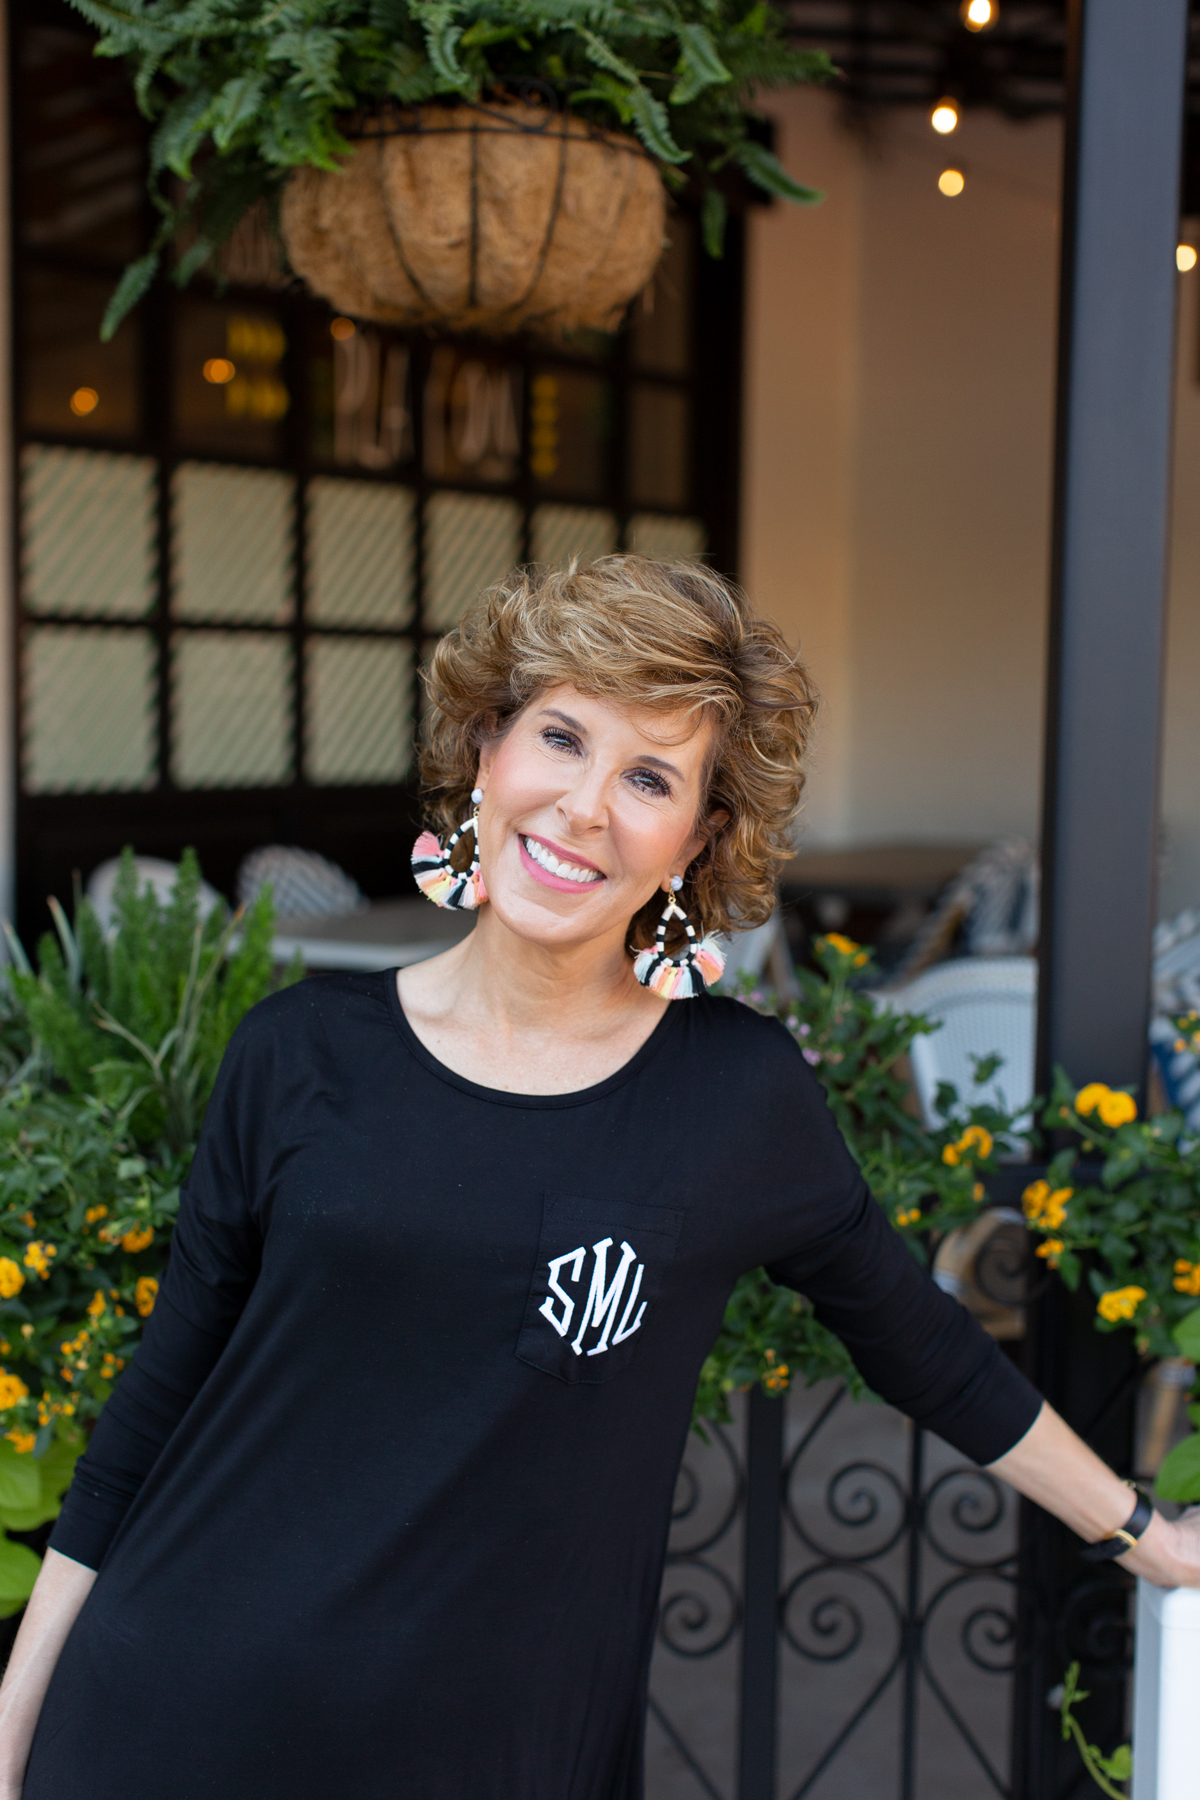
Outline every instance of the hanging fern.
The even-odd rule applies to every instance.
[[[186,229],[195,235],[174,269],[181,286],[212,259],[252,202],[276,203],[289,171],[303,164],[334,171],[351,147],[345,135],[347,115],[371,106],[469,100],[519,93],[530,84],[586,119],[634,131],[674,189],[694,173],[704,191],[703,232],[709,254],[720,255],[726,207],[716,178],[731,165],[769,194],[808,204],[821,196],[796,182],[752,132],[756,91],[827,79],[835,72],[826,55],[789,46],[782,12],[768,0],[650,0],[642,5],[623,0],[71,0],[101,35],[96,54],[130,60],[139,107],[154,122],[149,185],[161,222],[149,252],[127,268],[107,311],[102,334],[107,338],[150,286],[165,248]]]

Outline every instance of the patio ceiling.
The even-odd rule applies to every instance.
[[[828,50],[842,74],[841,89],[852,108],[860,113],[891,106],[930,106],[943,95],[952,95],[963,107],[989,107],[1016,121],[1062,111],[1064,105],[1067,26],[1067,0],[998,0],[998,21],[990,30],[967,31],[960,16],[960,0],[789,0],[793,40],[801,45]],[[1200,214],[1200,7],[1192,4],[1183,183],[1183,212]]]

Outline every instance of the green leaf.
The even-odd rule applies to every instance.
[[[7,1607],[9,1615],[28,1600],[41,1568],[41,1561],[29,1548],[14,1543],[6,1537],[0,1537],[0,1603]]]
[[[220,91],[211,111],[211,125],[214,144],[219,152],[228,149],[237,131],[255,117],[261,104],[265,89],[264,79],[256,75],[242,75],[230,79]]]
[[[705,191],[702,204],[702,228],[704,247],[710,257],[720,259],[723,255],[727,213],[727,206],[724,195],[714,186],[709,186]]]
[[[1129,1743],[1118,1747],[1109,1758],[1097,1757],[1098,1765],[1109,1775],[1117,1780],[1128,1781],[1132,1778],[1133,1767],[1132,1750]]]
[[[735,160],[751,181],[768,193],[801,204],[817,204],[824,198],[823,192],[803,186],[788,175],[776,156],[762,145],[749,141],[736,145],[733,155]]]
[[[1186,1503],[1200,1502],[1200,1433],[1194,1433],[1175,1446],[1164,1459],[1155,1482],[1155,1491],[1165,1499]]]
[[[1200,1306],[1191,1311],[1175,1325],[1172,1335],[1182,1354],[1193,1362],[1200,1363]]]
[[[42,1490],[41,1478],[36,1462],[30,1453],[19,1454],[11,1441],[0,1437],[0,1508],[22,1510],[33,1508],[40,1502]]]
[[[681,25],[678,33],[681,51],[677,71],[679,78],[670,94],[672,105],[686,105],[707,87],[724,84],[732,79],[731,73],[720,58],[708,29],[697,22]]]
[[[666,107],[640,85],[630,90],[629,101],[632,120],[639,137],[652,154],[671,165],[689,161],[690,153],[681,150],[672,137]]]
[[[111,340],[125,317],[147,292],[158,268],[159,256],[158,251],[152,251],[126,267],[106,308],[100,331],[101,340],[107,342]]]

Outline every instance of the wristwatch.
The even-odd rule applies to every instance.
[[[1135,1483],[1126,1481],[1125,1485],[1129,1486],[1137,1496],[1135,1507],[1126,1524],[1112,1535],[1085,1547],[1080,1553],[1083,1560],[1091,1562],[1100,1562],[1114,1559],[1133,1549],[1154,1516],[1154,1510],[1151,1500]]]

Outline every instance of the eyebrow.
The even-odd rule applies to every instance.
[[[677,766],[663,758],[648,754],[639,756],[636,761],[672,774],[681,785],[686,785],[685,778]],[[585,738],[588,734],[586,728],[578,721],[557,709],[544,708],[541,716],[555,718]]]

